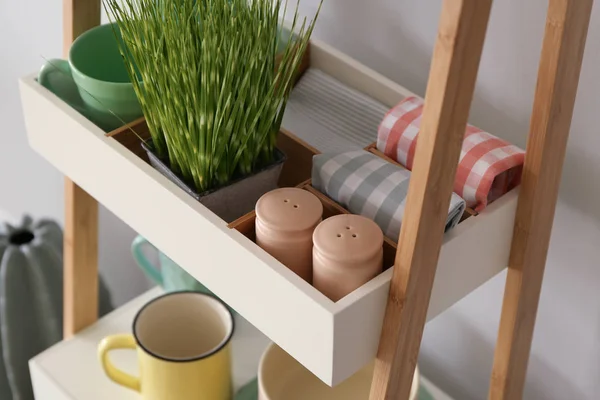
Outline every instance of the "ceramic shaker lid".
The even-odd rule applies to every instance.
[[[258,201],[256,205],[256,211],[257,217],[263,224],[269,228],[284,231],[301,231],[312,228],[318,224],[322,217],[323,209],[321,201],[314,195],[307,190],[296,188],[281,188],[269,192],[262,196]]]
[[[313,234],[313,241],[315,249],[322,253],[325,257],[334,259],[338,261],[353,262],[370,259],[381,251],[383,243],[383,234],[380,228],[374,221],[362,216],[350,214],[341,214],[329,218],[320,223],[315,230]]]

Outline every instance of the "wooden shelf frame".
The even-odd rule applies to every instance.
[[[96,321],[98,317],[98,205],[97,201],[68,178],[65,178],[65,188],[64,193],[65,203],[64,262],[64,305],[63,334],[67,338]],[[71,44],[78,35],[100,24],[101,20],[101,0],[63,0],[63,55],[67,59]]]
[[[370,400],[407,399],[420,344],[442,239],[444,214],[449,201],[462,138],[468,115],[491,7],[492,0],[444,0],[427,92],[421,137],[415,159],[415,166],[408,194],[406,218],[402,228],[377,361]],[[494,400],[520,399],[522,395],[562,168],[578,83],[593,0],[549,0],[549,5],[521,189],[518,204],[501,320],[489,395]],[[65,236],[65,335],[69,336],[94,322],[97,317],[97,301],[98,203],[68,178],[65,184],[66,229]],[[73,39],[86,30],[100,23],[100,0],[63,0],[65,55]]]

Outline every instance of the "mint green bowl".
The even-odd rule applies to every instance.
[[[142,111],[119,50],[118,39],[121,41],[118,28],[115,24],[105,24],[89,30],[78,37],[72,45],[69,51],[69,60],[54,59],[47,62],[42,68],[38,78],[39,82],[69,103],[74,103],[61,95],[61,88],[67,88],[70,80],[74,82],[81,98],[79,104],[70,104],[77,110],[105,131],[111,131],[142,116]],[[56,84],[56,74],[60,73],[62,82]],[[115,35],[116,31],[119,39]]]

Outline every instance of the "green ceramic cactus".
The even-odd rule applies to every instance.
[[[32,221],[30,217],[25,217],[19,226],[4,225],[0,231],[0,400],[23,400],[34,399],[28,368],[28,360],[62,339],[63,295],[62,246],[63,239],[62,230],[58,224],[49,220]],[[110,294],[101,279],[100,284],[99,314],[103,315],[112,309]]]

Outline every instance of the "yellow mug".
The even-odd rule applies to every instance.
[[[196,292],[173,292],[165,295],[151,301],[138,312],[133,323],[133,335],[125,334],[110,336],[102,340],[98,349],[99,359],[108,377],[117,383],[141,393],[143,400],[163,400],[167,399],[188,400],[230,400],[232,396],[230,342],[234,329],[234,322],[232,314],[223,302],[210,295]],[[140,377],[135,377],[120,370],[113,365],[108,356],[110,351],[117,349],[137,349]]]

